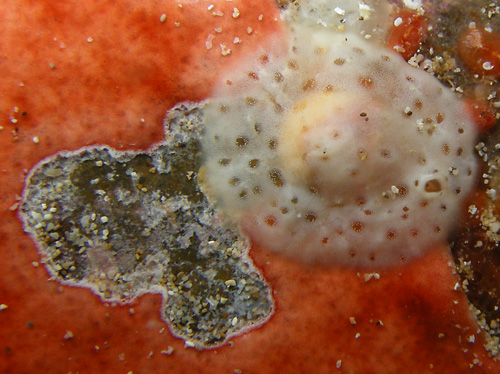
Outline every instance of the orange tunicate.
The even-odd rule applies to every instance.
[[[500,77],[500,34],[493,32],[488,32],[483,27],[473,27],[466,29],[461,35],[458,44],[458,54],[463,62],[473,73],[483,75],[492,76],[496,78]]]
[[[478,131],[481,133],[485,132],[495,125],[496,121],[495,115],[491,107],[486,101],[474,99],[470,99],[466,101],[466,108],[474,122]]]
[[[424,18],[416,13],[415,11],[409,10],[400,10],[396,15],[394,19],[394,26],[392,29],[387,42],[388,46],[393,49],[401,55],[407,60],[414,54],[415,54],[421,44],[425,39],[426,35],[426,31]]]

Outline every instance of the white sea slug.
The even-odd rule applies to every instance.
[[[400,56],[385,48],[367,42],[353,33],[337,33],[330,30],[293,25],[287,52],[274,54],[262,51],[225,78],[212,99],[205,106],[205,133],[203,141],[205,190],[216,203],[227,221],[235,224],[256,243],[307,262],[351,265],[356,267],[389,266],[419,256],[436,242],[444,242],[456,222],[461,202],[473,187],[476,168],[473,152],[475,129],[458,98],[429,74],[410,67]]]

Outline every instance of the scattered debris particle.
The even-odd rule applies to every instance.
[[[223,56],[227,56],[232,53],[231,49],[227,48],[224,44],[220,44],[221,52],[221,53]]]
[[[63,337],[64,340],[69,340],[74,338],[74,336],[73,332],[68,330]]]
[[[0,304],[0,311],[5,310],[9,307],[5,304]]]
[[[333,11],[339,15],[345,15],[346,11],[343,9],[339,7],[337,7],[334,9],[335,10]]]
[[[166,21],[167,17],[167,16],[164,12],[160,17],[160,22],[162,22],[162,23]]]
[[[373,279],[378,280],[380,279],[380,274],[375,272],[371,272],[373,273],[366,273],[364,274],[364,278],[365,282],[367,282]]]
[[[213,47],[213,43],[212,42],[215,37],[213,34],[209,34],[207,37],[206,41],[205,42],[206,49],[211,49]]]
[[[166,355],[172,355],[173,351],[174,353],[174,348],[170,346],[168,346],[166,350],[161,350],[160,353]]]

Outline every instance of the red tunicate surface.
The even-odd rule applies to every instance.
[[[0,182],[0,303],[9,306],[0,312],[0,372],[5,374],[58,373],[170,373],[183,374],[240,373],[251,374],[282,373],[499,373],[500,365],[488,358],[462,292],[453,290],[456,280],[449,265],[451,258],[446,247],[438,247],[411,264],[380,272],[380,278],[365,282],[363,274],[350,269],[306,267],[272,255],[263,248],[254,248],[252,254],[273,288],[277,312],[265,326],[232,340],[232,345],[209,351],[186,350],[182,341],[170,335],[159,315],[160,295],[143,296],[131,306],[108,306],[86,289],[66,287],[49,280],[43,265],[36,267],[32,263],[40,260],[34,244],[23,232],[15,210],[16,196],[21,194],[25,172],[41,159],[63,149],[74,149],[91,144],[108,144],[119,149],[143,149],[162,138],[162,119],[166,110],[179,101],[206,98],[219,74],[257,45],[265,45],[268,36],[282,30],[273,1],[186,1],[181,9],[172,1],[71,1],[20,0],[0,3],[0,116]],[[225,13],[224,17],[214,16],[206,9],[210,3]],[[221,56],[219,42],[234,50],[229,56]],[[205,42],[209,33],[215,34],[212,49],[206,50]],[[160,353],[169,346],[175,348],[171,355]],[[238,18],[231,17],[234,6],[241,12]],[[242,44],[231,44],[236,35],[242,39]],[[162,14],[168,15],[164,23],[159,21]],[[222,27],[222,33],[214,32],[215,27]],[[355,317],[356,325],[350,323],[349,317]],[[65,339],[68,330],[74,337]],[[467,342],[475,334],[475,343]],[[40,144],[31,141],[36,135]]]
[[[480,133],[484,133],[495,125],[497,120],[493,111],[490,105],[487,101],[475,99],[466,99],[466,108],[469,114],[473,120],[475,125],[477,129]]]
[[[461,33],[458,45],[458,54],[467,67],[475,74],[490,76],[497,78],[500,77],[500,35],[492,31],[487,31],[481,26],[468,28]]]
[[[423,41],[424,41],[427,33],[426,28],[425,18],[414,11],[406,9],[402,10],[399,10],[394,17],[395,23],[391,30],[387,43],[389,47],[395,50],[402,55],[405,60],[407,60],[415,54]],[[397,20],[401,23],[399,24],[395,21]]]

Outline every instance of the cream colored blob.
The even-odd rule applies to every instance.
[[[419,256],[435,243],[444,242],[456,222],[462,200],[472,188],[476,171],[473,149],[476,134],[460,100],[433,77],[408,65],[400,56],[352,33],[340,34],[329,29],[292,24],[287,54],[274,54],[270,51],[260,51],[246,63],[227,75],[204,110],[206,130],[203,141],[205,190],[218,207],[225,220],[234,223],[257,244],[306,262],[367,267],[390,266]]]

